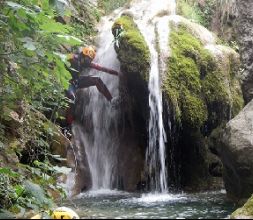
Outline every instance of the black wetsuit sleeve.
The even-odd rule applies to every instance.
[[[66,70],[68,70],[69,71],[72,77],[72,79],[76,80],[77,79],[79,78],[79,72],[74,69],[75,68],[70,67],[65,64],[64,63]],[[69,62],[71,63],[70,60]]]

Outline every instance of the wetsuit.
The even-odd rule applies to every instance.
[[[99,77],[92,76],[80,75],[80,73],[84,72],[84,69],[87,73],[87,68],[91,68],[114,75],[118,76],[118,72],[108,68],[106,68],[94,63],[92,63],[92,59],[88,57],[82,57],[84,56],[78,54],[74,54],[69,61],[71,65],[70,67],[66,67],[72,75],[72,79],[70,80],[70,84],[69,88],[67,92],[67,97],[71,99],[74,102],[77,89],[87,88],[92,86],[96,86],[99,92],[104,95],[105,98],[109,101],[111,101],[113,97],[106,86],[103,82]],[[72,123],[74,119],[73,117],[73,113],[70,108],[67,113],[67,120],[68,124]]]

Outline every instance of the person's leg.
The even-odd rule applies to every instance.
[[[110,101],[112,100],[112,96],[108,89],[101,79],[99,77],[83,76],[79,78],[78,84],[78,88],[87,88],[91,86],[96,86],[99,92],[105,96],[108,101]]]

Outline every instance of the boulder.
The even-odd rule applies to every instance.
[[[170,118],[170,122],[178,127],[178,140],[175,146],[167,146],[169,150],[177,149],[176,162],[178,164],[176,170],[181,169],[181,184],[183,188],[193,190],[210,189],[217,188],[216,179],[221,177],[221,162],[210,152],[209,137],[213,130],[228,122],[233,117],[237,115],[244,105],[240,83],[238,79],[240,63],[239,55],[232,49],[223,45],[219,45],[215,35],[202,26],[179,16],[173,16],[170,22],[171,30],[170,42],[171,54],[168,60],[168,69],[163,81],[163,90],[165,97],[170,103],[170,109],[175,113]],[[215,185],[211,184],[214,177]],[[170,123],[165,121],[164,123]]]
[[[245,204],[245,205],[237,210],[231,215],[231,219],[253,219],[253,195]]]
[[[243,79],[243,89],[244,97],[247,103],[253,98],[253,44],[253,26],[252,28],[253,16],[252,12],[253,10],[253,1],[251,0],[237,0],[238,14],[239,14],[237,24],[238,34],[238,38],[240,45],[240,52],[242,60],[244,66]]]
[[[221,142],[217,148],[218,153],[223,163],[224,167],[224,177],[225,185],[229,198],[230,198],[236,201],[249,198],[253,192],[253,160],[252,162],[253,154],[253,100],[240,112],[241,113],[237,116],[227,124],[223,134],[220,134]]]

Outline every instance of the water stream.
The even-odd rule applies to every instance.
[[[117,125],[118,113],[106,99],[104,96],[99,93],[96,87],[89,88],[89,96],[90,98],[88,104],[84,101],[82,117],[90,126],[88,131],[83,129],[81,126],[76,126],[73,130],[77,129],[79,132],[78,138],[84,145],[92,180],[92,190],[101,189],[113,189],[117,179],[117,152],[119,144],[118,142]],[[113,43],[113,36],[111,32],[111,28],[113,24],[110,17],[105,17],[101,23],[99,41],[97,48],[97,54],[94,62],[106,67],[119,71],[120,69],[120,64],[117,58]],[[113,97],[118,97],[118,87],[119,81],[117,77],[104,73],[99,72],[95,70],[90,70],[89,75],[100,77],[111,93]],[[85,95],[84,99],[88,99]]]
[[[162,0],[150,1],[131,1],[128,11],[130,11],[134,19],[145,39],[150,51],[151,59],[151,64],[149,76],[149,100],[150,114],[148,131],[149,135],[149,142],[146,155],[146,166],[150,181],[152,191],[166,193],[168,189],[167,184],[167,178],[165,151],[166,134],[163,123],[163,105],[161,87],[161,78],[166,69],[166,60],[169,54],[168,40],[169,38],[169,20],[168,18],[170,14],[175,14],[175,0],[168,1]],[[92,180],[92,189],[111,189],[116,187],[117,177],[117,153],[119,145],[117,126],[118,113],[95,88],[90,90],[90,102],[83,105],[83,118],[88,119],[91,126],[91,131],[81,132],[82,127],[78,126],[73,129],[79,131],[80,137],[78,137],[84,146],[88,162]],[[120,15],[121,11],[117,10],[112,16],[105,17],[99,28],[100,32],[98,48],[95,62],[107,67],[117,70],[120,70],[120,64],[113,46],[113,37],[111,33],[111,28],[116,18]],[[99,76],[107,86],[114,98],[118,96],[118,78],[107,74],[92,71],[88,74]]]
[[[150,109],[149,130],[149,144],[146,155],[146,165],[151,183],[151,190],[154,192],[159,192],[166,193],[168,189],[167,183],[166,158],[165,159],[166,152],[165,148],[166,134],[164,127],[162,113],[163,115],[163,105],[161,87],[161,78],[166,68],[166,59],[168,58],[169,50],[168,43],[169,35],[169,22],[168,15],[174,15],[176,6],[175,0],[167,1],[162,0],[150,1],[138,1],[132,1],[129,9],[134,18],[135,22],[145,39],[150,51],[151,57],[151,66],[149,74],[149,105]],[[157,39],[159,43],[157,46]]]

